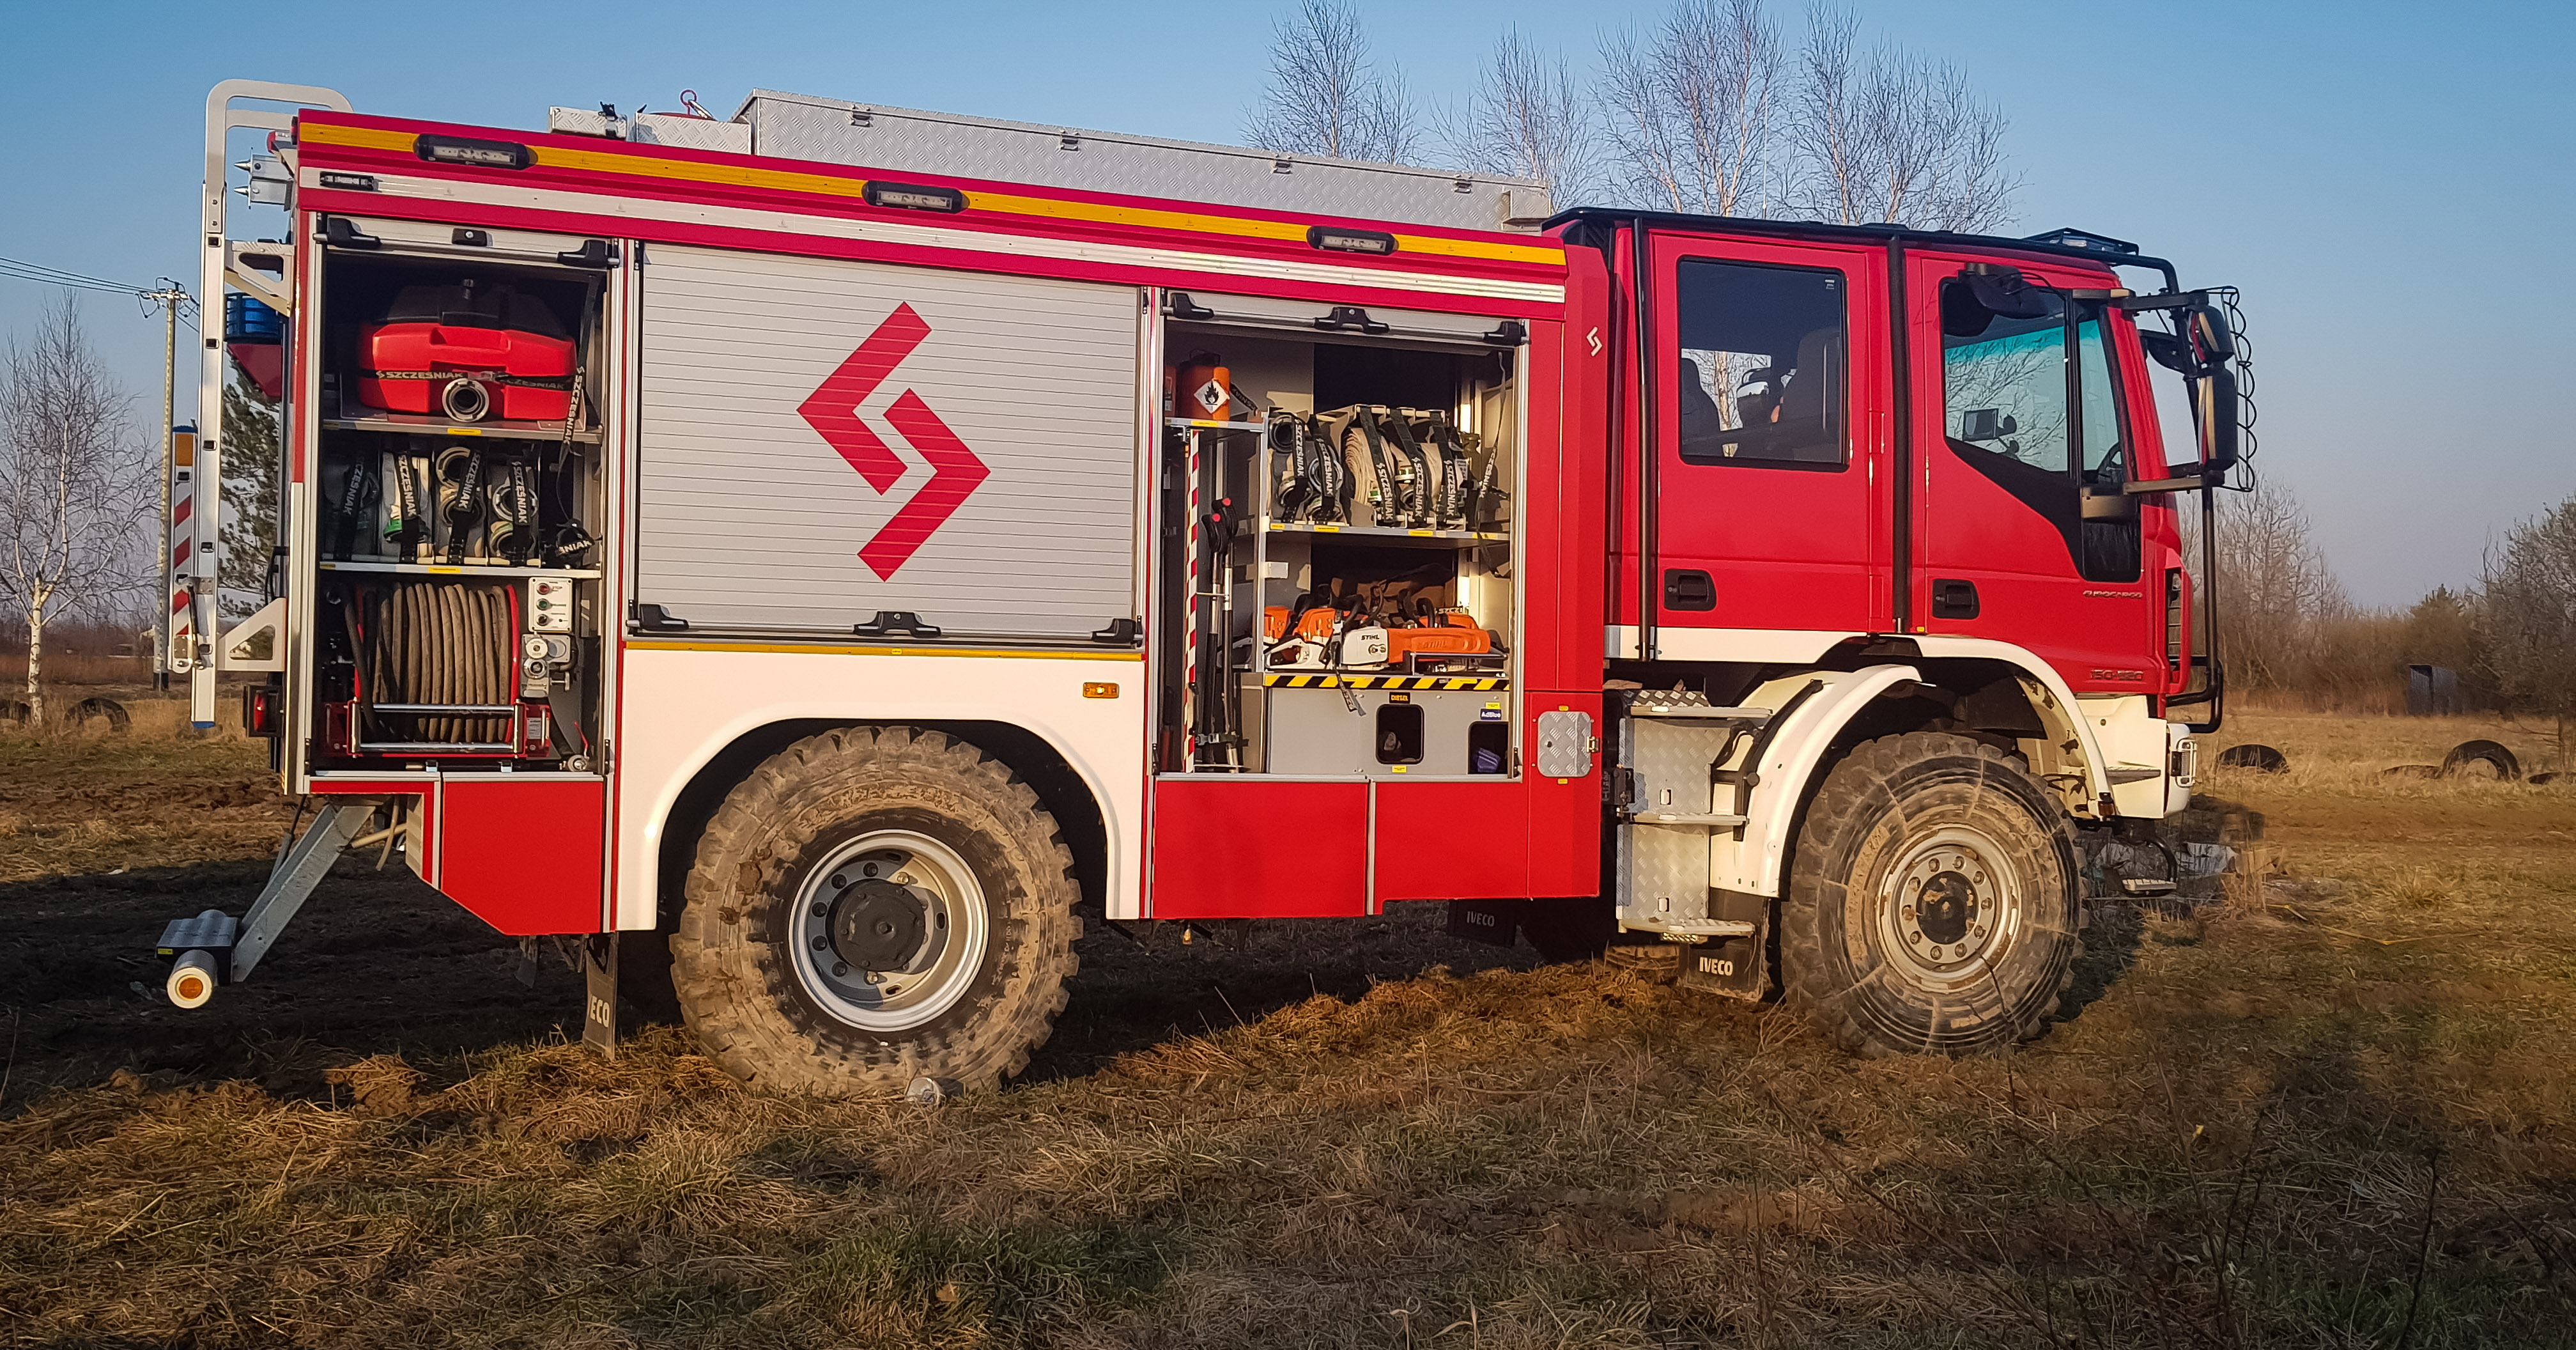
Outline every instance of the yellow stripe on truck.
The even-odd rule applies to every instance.
[[[633,151],[592,151],[549,145],[528,145],[532,163],[546,167],[792,192],[850,200],[862,199],[867,181],[843,176],[665,158]],[[1303,243],[1306,226],[1282,221],[979,191],[967,193],[969,210],[1093,224],[1116,225],[1270,241]],[[1398,234],[1398,252],[1561,267],[1564,250],[1553,246]],[[418,137],[413,133],[330,124],[310,124],[298,130],[301,142],[412,154]]]

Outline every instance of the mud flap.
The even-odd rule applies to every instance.
[[[1770,904],[1766,898],[1713,889],[1709,900],[1713,916],[1753,922],[1756,931],[1750,936],[1724,937],[1682,948],[1677,984],[1687,989],[1759,1002],[1771,993],[1769,946],[1772,920]]]
[[[586,1002],[583,1041],[613,1059],[616,1053],[617,1038],[618,960],[618,933],[587,935],[583,940],[583,969],[586,987]]]
[[[1507,947],[1514,945],[1523,911],[1530,902],[1522,900],[1449,901],[1446,930],[1449,936]]]

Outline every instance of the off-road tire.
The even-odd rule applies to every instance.
[[[760,1088],[841,1096],[899,1091],[921,1076],[987,1089],[1024,1068],[1066,1002],[1065,983],[1078,966],[1070,945],[1080,934],[1070,850],[1033,789],[975,747],[942,733],[900,726],[833,730],[796,743],[765,762],[729,794],[700,837],[677,933],[672,940],[674,986],[687,1025],[706,1052],[734,1077]],[[800,893],[810,875],[844,842],[888,830],[910,831],[947,847],[971,870],[990,921],[982,953],[957,1001],[920,1026],[894,1031],[861,1029],[829,1011],[800,977],[790,944],[798,941]]]
[[[1910,733],[1864,742],[1834,767],[1812,800],[1798,836],[1782,913],[1780,954],[1786,997],[1821,1033],[1849,1051],[1870,1056],[1912,1052],[1964,1055],[2003,1051],[2042,1032],[2070,986],[2081,947],[2083,895],[2073,831],[2055,796],[2019,759],[1976,739],[1944,733]],[[1949,966],[1923,955],[1964,939],[1972,944],[1949,953]]]
[[[2518,758],[2510,748],[2492,740],[2474,739],[2460,744],[2449,752],[2439,770],[2443,777],[2464,777],[2472,764],[2485,763],[2491,768],[2497,778],[2506,782],[2519,781],[2523,776]]]

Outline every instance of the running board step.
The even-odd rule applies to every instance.
[[[1750,921],[1697,918],[1670,918],[1651,916],[1646,918],[1622,920],[1629,931],[1651,932],[1662,935],[1666,940],[1687,943],[1713,938],[1748,937],[1758,933],[1758,926]]]
[[[1712,813],[1639,812],[1622,813],[1627,821],[1637,824],[1723,828],[1738,828],[1747,824],[1747,817],[1740,814]]]
[[[1628,716],[1638,718],[1706,720],[1759,724],[1769,722],[1775,710],[1756,707],[1719,707],[1702,704],[1664,704],[1642,701],[1632,701],[1626,711]]]

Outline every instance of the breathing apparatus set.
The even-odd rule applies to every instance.
[[[1265,439],[1271,458],[1274,502],[1280,520],[1293,523],[1373,525],[1380,527],[1466,531],[1487,529],[1500,519],[1505,500],[1494,456],[1474,433],[1459,433],[1447,411],[1354,405],[1309,417],[1276,409],[1268,417]]]

